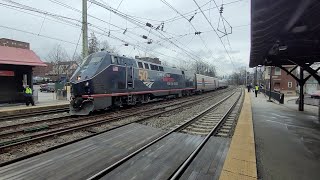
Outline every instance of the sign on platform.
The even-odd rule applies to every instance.
[[[0,76],[8,76],[12,77],[16,75],[15,74],[14,71],[6,71],[0,70]]]

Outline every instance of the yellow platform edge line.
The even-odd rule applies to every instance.
[[[257,179],[257,170],[256,159],[255,146],[253,126],[252,115],[251,97],[249,93],[245,91],[245,95],[243,104],[235,131],[231,141],[230,145],[223,167],[222,171],[219,178],[221,180],[252,180]]]

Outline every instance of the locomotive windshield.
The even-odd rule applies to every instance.
[[[78,68],[73,75],[71,79],[71,81],[81,81],[89,79],[99,72],[105,67],[110,64],[110,58],[106,58],[110,56],[108,53],[104,52],[99,52],[90,55],[85,58],[83,62]]]

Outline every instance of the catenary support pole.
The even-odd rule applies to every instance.
[[[299,97],[300,101],[299,102],[299,111],[304,111],[304,94],[303,90],[304,92],[303,88],[304,84],[303,82],[304,78],[303,73],[303,69],[304,68],[300,67],[300,79],[299,84],[300,88]]]
[[[272,66],[270,66],[270,70],[269,83],[269,100],[267,101],[271,102],[271,98],[272,84]]]
[[[87,0],[82,0],[82,58],[84,58],[88,56],[88,33],[87,16]]]

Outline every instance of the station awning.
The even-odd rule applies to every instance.
[[[12,47],[0,46],[0,64],[18,65],[37,66],[48,66],[43,62],[42,62],[38,56],[31,50],[27,49],[16,48]]]
[[[254,67],[260,65],[286,65],[306,63],[307,64],[320,61],[320,0],[251,0],[251,44],[250,61],[249,66]]]

